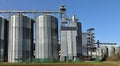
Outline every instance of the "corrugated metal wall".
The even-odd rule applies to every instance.
[[[87,57],[87,35],[89,34],[85,33],[82,33],[82,55]]]
[[[38,16],[36,19],[36,50],[35,48],[36,51],[35,52],[36,56],[35,57],[43,60],[44,62],[46,58],[47,59],[51,59],[49,60],[54,59],[58,59],[58,21],[56,17],[49,15],[40,15],[42,16]]]
[[[25,16],[21,14],[17,14],[17,15],[10,16],[9,25],[9,41],[8,56],[8,62],[18,62],[18,60],[24,60],[22,59],[30,61],[31,59],[31,53],[32,49],[31,51],[31,46],[33,43],[32,44],[33,38],[33,34],[32,36],[33,32],[32,34],[33,30],[33,23],[31,19],[26,16]]]
[[[7,50],[8,46],[8,21],[2,17],[0,15],[0,62],[4,62],[7,61],[7,53],[8,51],[7,52],[8,48]]]
[[[82,56],[82,42],[81,27],[81,23],[75,22],[70,22],[70,25],[67,27],[61,27],[61,49],[60,56],[61,54],[60,60],[62,61],[69,60],[67,58],[71,59],[72,60],[76,61],[76,58],[79,58],[80,59],[81,54]]]

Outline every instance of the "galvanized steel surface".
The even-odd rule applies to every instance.
[[[41,59],[41,58],[45,59],[43,58],[54,59],[58,59],[58,21],[56,17],[49,15],[40,15],[42,16],[38,16],[36,19],[36,46],[35,50],[37,50],[35,52],[36,56],[34,57]]]
[[[8,41],[8,21],[7,20],[0,16],[0,62],[8,61],[7,60],[7,51],[8,49],[7,50],[8,43],[7,39]]]
[[[120,54],[120,47],[118,46],[116,47],[115,48],[115,54]]]
[[[87,42],[88,40],[87,39],[88,33],[82,33],[82,54],[83,56],[87,56],[88,55],[87,52]]]
[[[75,22],[71,22],[69,26],[67,27],[62,27],[61,30],[61,50],[60,54],[61,58],[59,58],[63,61],[67,56],[68,59],[68,57],[75,61],[76,58],[79,58],[80,59],[81,54],[82,56],[82,40],[81,27],[81,23]],[[77,28],[73,30],[73,29],[70,28]]]
[[[31,45],[33,40],[32,35],[33,37],[32,32],[32,27],[33,29],[32,24],[33,23],[31,19],[26,16],[25,16],[22,14],[17,14],[15,15],[10,16],[9,25],[9,39],[8,54],[8,62],[18,62],[18,60],[25,59],[29,59],[30,61],[31,57]]]

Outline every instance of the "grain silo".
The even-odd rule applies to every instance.
[[[120,47],[119,46],[115,46],[115,54],[120,54]]]
[[[103,53],[103,49],[100,47],[98,47],[96,51],[97,57],[98,58],[101,60],[102,60],[103,56],[102,57]]]
[[[101,46],[97,48],[97,58],[99,58],[99,60],[105,60],[108,55],[108,50],[107,46],[103,45],[105,46]]]
[[[58,60],[58,19],[56,17],[49,15],[43,15],[36,17],[36,38],[35,53],[35,58],[40,62],[50,62],[54,60]]]
[[[115,47],[113,46],[108,46],[108,56],[113,56],[115,53]]]
[[[31,60],[32,52],[31,47],[33,43],[33,20],[32,20],[28,17],[22,14],[15,14],[17,15],[13,15],[9,17],[9,39],[8,43],[9,41],[8,46],[8,62],[14,63],[15,62],[29,61]]]
[[[7,52],[8,48],[7,50],[8,46],[8,21],[1,16],[0,17],[0,62],[4,62],[7,61],[7,53],[8,51]]]

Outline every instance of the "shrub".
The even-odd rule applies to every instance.
[[[111,56],[107,57],[107,61],[120,61],[120,54],[114,54]]]

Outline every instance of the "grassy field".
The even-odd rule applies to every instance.
[[[0,66],[120,66],[120,62],[83,62],[75,63],[71,62],[73,63],[67,62],[60,62],[56,63],[0,63]]]

